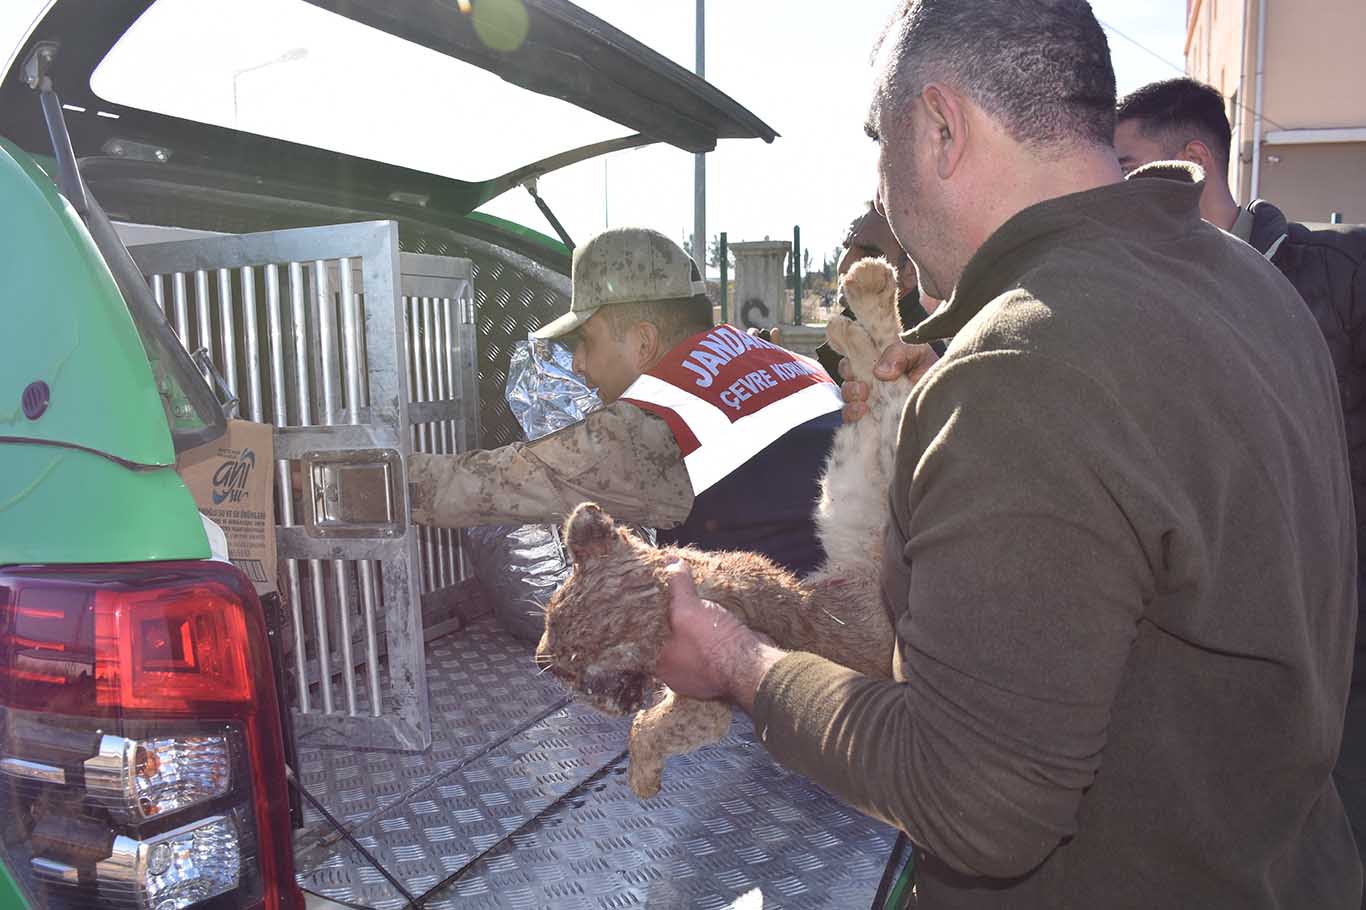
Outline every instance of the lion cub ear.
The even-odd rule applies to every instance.
[[[591,558],[606,555],[611,549],[616,539],[616,527],[612,518],[596,504],[590,502],[580,504],[566,521],[564,532],[566,542],[575,563],[580,564]]]

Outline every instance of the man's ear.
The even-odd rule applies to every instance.
[[[965,155],[968,140],[967,115],[964,99],[950,88],[938,83],[929,83],[922,91],[921,100],[926,110],[925,139],[930,145],[937,173],[940,179],[947,179],[953,175]]]
[[[1217,165],[1212,150],[1202,141],[1195,138],[1186,143],[1178,157],[1182,160],[1194,163],[1200,166],[1206,174],[1222,172],[1222,168]]]
[[[634,344],[633,352],[638,358],[637,367],[641,369],[653,364],[664,352],[661,348],[661,337],[659,329],[654,323],[646,321],[639,321],[634,328],[636,336],[633,340]]]
[[[617,538],[616,527],[612,518],[595,503],[586,502],[579,505],[566,521],[564,532],[565,539],[575,565],[583,565],[587,560],[608,554]]]

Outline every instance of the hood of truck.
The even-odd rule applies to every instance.
[[[459,174],[460,148],[451,148],[451,166],[444,175],[122,105],[98,96],[91,86],[92,75],[128,31],[153,5],[153,0],[56,0],[30,33],[0,85],[0,132],[34,154],[47,154],[47,139],[35,96],[18,76],[22,63],[37,41],[55,41],[61,46],[51,74],[64,102],[90,114],[67,118],[78,157],[116,157],[134,149],[160,149],[173,164],[213,172],[248,174],[301,186],[363,185],[383,188],[390,199],[418,198],[426,208],[462,215],[526,180],[590,157],[659,141],[689,152],[711,151],[719,139],[758,138],[770,143],[778,135],[771,127],[719,89],[600,19],[564,0],[515,0],[525,15],[525,38],[512,50],[496,50],[460,0],[306,0],[313,6],[495,74],[507,83],[588,111],[621,126],[621,135],[521,161],[515,144],[499,152],[499,175]],[[356,61],[375,70],[377,79],[392,78],[395,92],[404,92],[402,59]],[[146,79],[175,79],[174,67],[160,68],[150,59]],[[471,123],[471,141],[498,142],[498,137],[479,136],[477,123]],[[364,108],[347,112],[347,116],[364,119]],[[411,142],[422,143],[422,133],[415,130]]]

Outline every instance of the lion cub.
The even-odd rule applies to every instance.
[[[841,283],[858,322],[836,315],[826,328],[831,345],[850,360],[856,377],[870,385],[869,415],[836,431],[815,517],[827,562],[804,581],[759,555],[743,552],[704,552],[691,548],[654,548],[632,537],[595,504],[581,504],[566,522],[565,534],[574,570],[546,607],[546,628],[535,657],[589,704],[606,713],[622,715],[639,711],[631,728],[629,782],[636,795],[646,799],[659,791],[665,757],[691,751],[725,736],[733,714],[729,704],[682,697],[655,681],[654,668],[659,648],[670,633],[667,567],[677,557],[689,563],[700,595],[722,606],[785,649],[813,652],[867,675],[890,677],[894,634],[878,592],[888,495],[900,413],[912,386],[907,379],[882,384],[870,372],[881,351],[899,336],[895,271],[883,259],[865,259],[852,268]]]

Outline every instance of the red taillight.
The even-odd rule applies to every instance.
[[[297,908],[303,901],[294,881],[283,744],[266,634],[256,594],[239,571],[223,563],[184,562],[121,566],[24,567],[0,571],[0,816],[0,846],[44,905],[209,906]]]
[[[207,703],[243,703],[251,701],[255,687],[247,663],[246,611],[239,607],[232,594],[216,584],[198,583],[178,588],[130,592],[101,590],[94,595],[96,696],[100,703],[163,713],[200,713]]]

